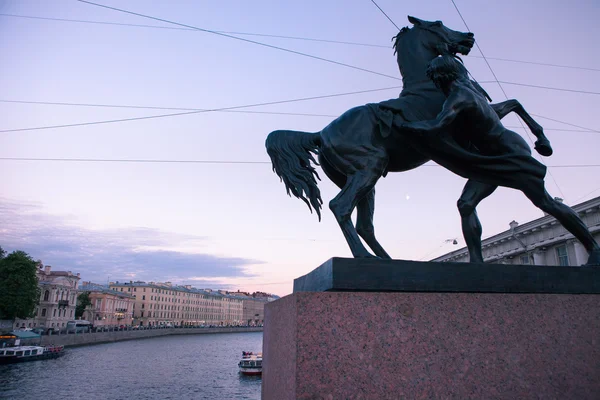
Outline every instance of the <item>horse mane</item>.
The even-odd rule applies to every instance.
[[[402,34],[403,34],[410,30],[411,29],[406,26],[402,28],[397,35],[393,36],[391,40],[395,43],[393,45],[394,51],[394,56],[397,52],[398,48],[399,40]]]

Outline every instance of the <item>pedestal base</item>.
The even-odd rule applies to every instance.
[[[517,399],[540,398],[573,399],[600,399],[600,311],[598,294],[417,292],[413,289],[409,292],[298,292],[265,305],[262,393],[264,399],[385,399],[436,398]]]

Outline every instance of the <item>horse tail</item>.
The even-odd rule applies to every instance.
[[[314,167],[310,163],[318,164],[313,155],[317,155],[321,144],[321,137],[319,133],[312,133],[284,130],[277,130],[270,133],[267,137],[265,144],[267,152],[271,159],[273,170],[285,184],[287,195],[292,194],[306,203],[310,211],[314,208],[320,221],[322,200],[316,179],[320,179]]]

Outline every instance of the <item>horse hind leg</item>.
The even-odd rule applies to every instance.
[[[392,259],[390,257],[376,239],[374,233],[373,219],[374,209],[375,187],[363,199],[358,202],[357,209],[357,218],[356,229],[358,234],[375,253],[378,257]],[[329,179],[341,189],[346,185],[347,177],[331,166],[326,158],[319,154],[319,162],[322,169]]]
[[[373,220],[375,200],[375,188],[373,188],[363,199],[359,201],[357,208],[357,219],[356,228],[358,235],[364,239],[364,240],[377,256],[387,259],[391,259],[391,258],[375,237]]]
[[[378,175],[370,171],[363,170],[347,176],[346,183],[341,191],[335,198],[330,201],[329,206],[336,218],[354,257],[359,258],[373,257],[361,242],[356,229],[352,223],[351,216],[354,209],[357,205],[374,187],[379,177]]]

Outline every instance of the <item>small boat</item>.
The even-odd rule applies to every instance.
[[[262,353],[242,352],[242,359],[238,364],[240,372],[245,375],[262,375]]]
[[[10,347],[0,348],[0,364],[6,364],[47,359],[56,358],[62,356],[64,353],[64,346],[18,346],[14,347]]]

